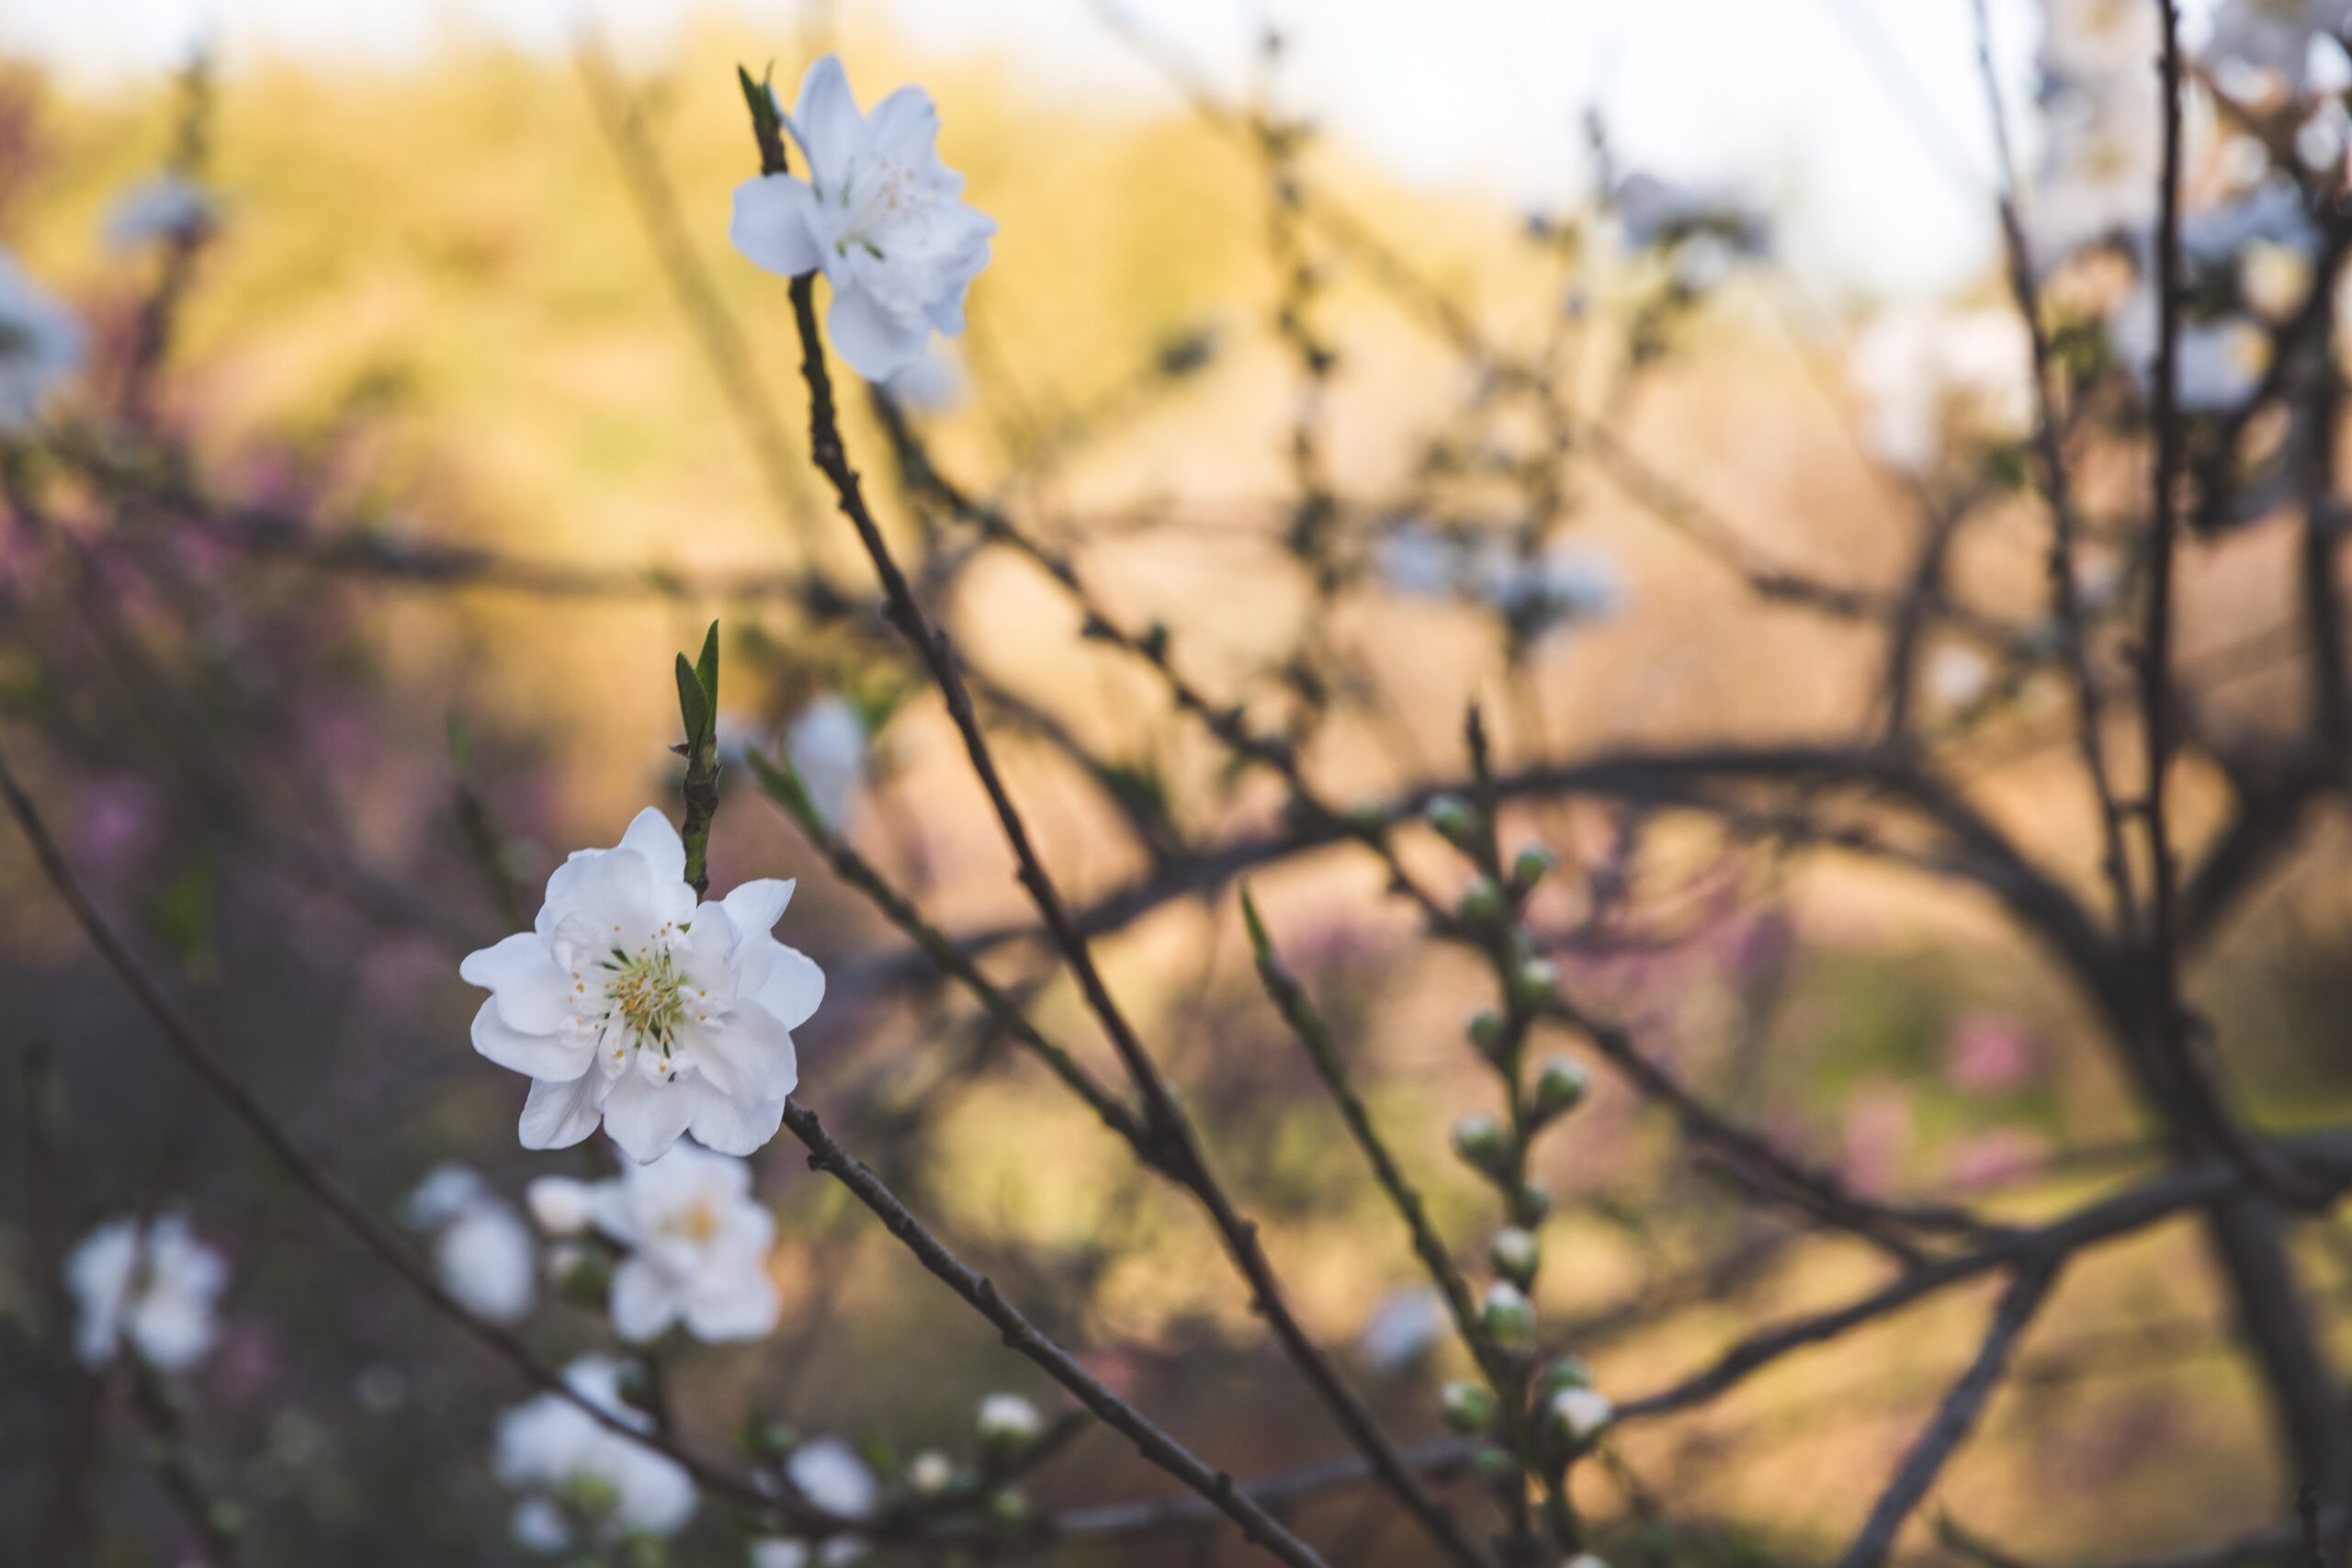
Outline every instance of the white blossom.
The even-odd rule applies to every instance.
[[[752,1196],[752,1172],[744,1161],[682,1144],[650,1164],[629,1167],[619,1179],[599,1185],[591,1201],[595,1226],[628,1251],[612,1274],[611,1308],[616,1330],[624,1340],[646,1342],[680,1322],[695,1337],[712,1342],[762,1337],[775,1327],[782,1304],[766,1268],[773,1239],[773,1217]]]
[[[198,182],[176,174],[161,174],[128,188],[111,207],[104,227],[107,245],[116,252],[131,251],[158,241],[183,241],[201,236],[217,222],[217,210],[211,193]]]
[[[1676,182],[1639,170],[1619,181],[1609,198],[1628,244],[1638,249],[1676,244],[1698,238],[1710,238],[1736,255],[1758,255],[1770,246],[1770,223],[1759,209],[1736,188],[1726,185],[1704,186]]]
[[[925,1450],[916,1454],[906,1466],[906,1475],[909,1486],[919,1496],[931,1497],[944,1493],[955,1479],[955,1466],[947,1456],[935,1450]]]
[[[963,331],[965,300],[971,281],[988,263],[995,222],[960,199],[964,177],[943,165],[935,151],[938,115],[926,91],[903,86],[862,115],[837,57],[829,54],[808,69],[794,111],[783,119],[804,157],[808,178],[780,173],[746,181],[736,189],[730,239],[741,254],[766,270],[791,277],[821,269],[834,292],[826,323],[842,357],[869,380],[882,380],[917,362],[934,331],[952,336]]]
[[[848,1443],[835,1437],[821,1437],[798,1444],[786,1460],[786,1472],[793,1485],[811,1503],[840,1517],[860,1519],[872,1517],[879,1506],[880,1487],[876,1476]]]
[[[2297,96],[2324,87],[2342,68],[2344,51],[2340,39],[2352,22],[2352,0],[2224,0],[2212,13],[2210,31],[2200,55],[2232,96],[2248,99],[2266,96],[2273,85]]]
[[[1924,680],[1930,697],[1944,708],[1965,708],[1983,696],[1990,682],[1993,668],[1983,650],[1966,644],[1951,643],[1937,647],[1928,659]]]
[[[161,1371],[177,1372],[191,1367],[209,1350],[216,1337],[215,1307],[229,1276],[221,1255],[195,1236],[183,1216],[165,1214],[144,1223],[131,1217],[117,1218],[96,1228],[77,1246],[65,1263],[65,1277],[80,1311],[75,1349],[85,1365],[95,1368],[111,1361],[126,1341],[138,1358]]]
[[[1449,1319],[1445,1300],[1436,1289],[1425,1284],[1392,1290],[1379,1301],[1357,1338],[1357,1351],[1366,1363],[1379,1371],[1396,1371],[1410,1366],[1429,1353],[1446,1331]]]
[[[2030,246],[2037,267],[2052,268],[2086,245],[2119,234],[2137,242],[2153,229],[2162,169],[2162,118],[2154,62],[2158,42],[2156,12],[2142,0],[2043,0],[2043,38],[2037,57],[2044,133],[2043,161],[2027,209]]]
[[[0,434],[30,427],[53,391],[80,369],[84,356],[84,331],[76,316],[38,287],[5,251],[0,251]]]
[[[1948,431],[1981,437],[2011,438],[2025,431],[2032,411],[2030,349],[2026,325],[2014,310],[1984,309],[1961,310],[1915,304],[1881,310],[1855,338],[1849,355],[1849,376],[1867,405],[1860,430],[1866,446],[1880,461],[1909,473],[1931,470],[1944,452]]]
[[[840,1568],[865,1556],[868,1548],[864,1539],[842,1534],[828,1539],[813,1551],[803,1541],[784,1538],[759,1539],[750,1543],[750,1568]]]
[[[532,1235],[510,1204],[484,1203],[464,1213],[442,1231],[435,1247],[435,1261],[442,1281],[460,1302],[481,1317],[501,1324],[515,1323],[529,1314],[536,1301],[536,1276]]]
[[[1034,1404],[1025,1397],[1006,1392],[986,1395],[978,1405],[976,1431],[983,1444],[1015,1449],[1034,1441],[1043,1430],[1044,1419]]]
[[[537,1272],[533,1235],[511,1204],[496,1194],[474,1170],[458,1164],[443,1164],[431,1170],[410,1196],[407,1206],[409,1222],[434,1235],[433,1254],[438,1277],[452,1295],[475,1314],[494,1323],[512,1324],[527,1315],[536,1303]]]
[[[700,902],[684,879],[684,850],[677,832],[659,810],[648,808],[633,821],[617,848],[578,852],[551,875],[534,929],[469,955],[459,970],[465,981],[492,990],[472,1023],[472,1043],[482,1055],[534,1079],[519,1124],[524,1147],[567,1147],[587,1137],[600,1121],[628,1157],[641,1164],[658,1158],[687,1132],[714,1150],[748,1155],[773,1137],[797,1073],[791,1031],[813,1013],[822,998],[824,977],[813,961],[769,935],[791,897],[792,883],[763,879],[742,884],[719,901]]]
[[[2211,412],[2232,409],[2252,393],[2268,366],[2269,339],[2260,327],[2242,317],[2227,317],[2215,321],[2181,322],[2176,346],[2176,392],[2180,408],[2192,412]],[[2134,290],[2110,320],[2108,333],[2117,358],[2130,370],[2145,395],[2154,387],[2160,322],[2154,287],[2144,286]]]
[[[526,1201],[534,1221],[544,1234],[555,1237],[577,1235],[591,1224],[595,1198],[595,1185],[564,1177],[542,1177],[530,1181],[526,1190]]]
[[[806,705],[791,721],[785,737],[786,754],[820,817],[836,830],[845,830],[867,777],[870,745],[868,732],[855,707],[843,697],[828,694]]]
[[[951,412],[964,402],[967,389],[966,374],[959,357],[944,341],[933,340],[917,360],[888,376],[885,384],[891,397],[905,408],[919,413],[935,415]]]
[[[568,1399],[548,1393],[507,1412],[498,1423],[492,1470],[503,1484],[527,1495],[515,1511],[510,1525],[518,1542],[542,1553],[565,1551],[574,1544],[572,1520],[550,1499],[593,1495],[605,1507],[589,1529],[597,1540],[611,1541],[637,1532],[664,1538],[684,1528],[698,1502],[691,1477],[678,1463],[600,1422]],[[620,1365],[606,1358],[586,1355],[566,1368],[565,1380],[574,1393],[635,1431],[650,1428],[650,1417],[623,1402],[619,1394]]]
[[[1554,1395],[1550,1407],[1552,1414],[1577,1443],[1586,1442],[1606,1427],[1613,1417],[1613,1405],[1607,1396],[1597,1390],[1584,1387],[1568,1387]]]

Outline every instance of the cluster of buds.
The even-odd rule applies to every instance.
[[[973,1451],[962,1460],[935,1449],[922,1449],[901,1463],[888,1443],[874,1439],[862,1446],[862,1462],[871,1464],[873,1498],[860,1507],[845,1507],[848,1496],[817,1496],[815,1500],[858,1517],[870,1512],[962,1518],[1012,1531],[1030,1523],[1033,1510],[1020,1482],[1057,1450],[1046,1418],[1031,1400],[1017,1393],[993,1393],[980,1399],[973,1419]],[[792,1455],[807,1446],[790,1427],[753,1418],[746,1423],[741,1440],[754,1458],[781,1462],[790,1475]]]
[[[1573,1547],[1581,1534],[1568,1510],[1564,1482],[1567,1468],[1596,1443],[1613,1414],[1583,1363],[1573,1359],[1542,1359],[1532,1294],[1544,1256],[1540,1232],[1551,1208],[1549,1195],[1528,1173],[1534,1138],[1583,1102],[1588,1077],[1577,1061],[1555,1054],[1533,1066],[1529,1047],[1533,1029],[1558,1003],[1559,976],[1523,919],[1527,903],[1560,864],[1555,852],[1533,842],[1503,859],[1491,802],[1443,795],[1429,803],[1424,820],[1467,861],[1472,874],[1453,907],[1449,934],[1487,956],[1493,972],[1497,1000],[1467,1020],[1466,1039],[1500,1081],[1505,1111],[1464,1114],[1451,1136],[1456,1156],[1496,1190],[1503,1216],[1486,1245],[1493,1277],[1478,1304],[1482,1382],[1452,1382],[1441,1393],[1442,1417],[1457,1431],[1487,1439],[1476,1464],[1498,1491],[1517,1499],[1533,1481],[1544,1494],[1556,1536]],[[1484,747],[1474,726],[1473,750],[1484,791]]]

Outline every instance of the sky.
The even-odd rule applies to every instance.
[[[879,18],[932,49],[995,57],[1041,95],[1134,109],[1180,107],[1170,82],[1102,19],[1101,7],[1114,4],[1225,96],[1243,96],[1257,78],[1256,42],[1271,21],[1289,40],[1281,85],[1285,103],[1350,149],[1419,186],[1478,192],[1516,208],[1566,206],[1586,183],[1582,118],[1598,110],[1623,163],[1682,179],[1733,183],[1758,193],[1777,215],[1785,258],[1828,299],[1944,291],[1982,281],[1994,259],[1988,122],[1976,69],[1972,0],[0,0],[0,51],[40,60],[70,83],[103,85],[175,68],[198,37],[210,37],[228,69],[261,57],[423,65],[451,42],[491,39],[531,51],[561,51],[584,11],[628,58],[657,57],[698,6],[724,8],[777,30],[779,62],[789,62],[824,9],[844,27]],[[2026,106],[2038,17],[2031,0],[1990,0],[1996,66],[2010,103]]]

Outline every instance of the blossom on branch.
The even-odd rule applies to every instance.
[[[519,1122],[522,1145],[540,1150],[577,1145],[602,1123],[628,1157],[641,1164],[658,1159],[685,1133],[724,1154],[749,1155],[775,1135],[797,1072],[791,1031],[812,1015],[823,997],[823,974],[811,960],[770,935],[791,897],[792,882],[763,879],[742,884],[719,901],[700,901],[684,880],[684,849],[677,831],[659,810],[647,808],[614,849],[577,852],[551,875],[534,929],[468,955],[461,977],[492,992],[473,1021],[472,1043],[481,1055],[534,1079]]]
[[[441,1281],[453,1296],[477,1315],[494,1323],[512,1324],[526,1316],[536,1303],[536,1261],[533,1237],[514,1207],[492,1191],[472,1169],[447,1163],[431,1171],[412,1195],[408,1207],[411,1223],[434,1235],[434,1259]]]
[[[912,86],[899,88],[865,115],[858,109],[838,57],[828,55],[808,69],[793,112],[780,117],[806,159],[807,178],[778,173],[745,181],[735,191],[729,240],[747,259],[768,271],[794,278],[821,269],[833,291],[826,326],[842,357],[868,380],[884,380],[920,362],[933,333],[960,334],[969,283],[987,265],[995,222],[960,199],[964,177],[943,165],[935,150],[938,115],[926,91]]]
[[[677,1462],[609,1427],[569,1399],[548,1393],[505,1413],[497,1427],[492,1468],[501,1483],[527,1495],[513,1515],[512,1530],[519,1544],[548,1554],[571,1550],[583,1539],[611,1543],[636,1535],[667,1538],[683,1529],[694,1514],[698,1497],[691,1477]],[[574,1360],[564,1372],[571,1391],[633,1430],[648,1430],[652,1418],[621,1398],[621,1365],[593,1354]]]
[[[30,427],[58,387],[80,369],[84,360],[84,332],[78,318],[34,283],[6,252],[0,252],[0,435]]]
[[[752,1198],[752,1170],[741,1160],[684,1145],[651,1163],[629,1168],[619,1179],[600,1184],[591,1200],[595,1226],[628,1252],[613,1271],[611,1308],[616,1330],[624,1340],[646,1342],[681,1321],[695,1337],[710,1342],[760,1338],[774,1328],[782,1306],[766,1268],[775,1228],[769,1212]]]
[[[91,1233],[66,1259],[66,1280],[80,1310],[75,1350],[85,1365],[95,1369],[111,1362],[126,1344],[138,1359],[164,1371],[183,1371],[203,1358],[216,1341],[215,1303],[227,1284],[228,1268],[220,1253],[196,1237],[183,1216],[169,1214],[145,1221],[127,1216],[108,1222]]]

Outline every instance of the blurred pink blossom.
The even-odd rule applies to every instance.
[[[1976,1191],[2033,1172],[2041,1167],[2050,1154],[2047,1140],[2025,1128],[2001,1125],[1951,1145],[1943,1159],[1945,1181],[1955,1187]]]
[[[1955,1087],[1971,1093],[1990,1095],[2013,1092],[2026,1086],[2034,1074],[2036,1055],[2032,1041],[2024,1029],[2011,1021],[1982,1015],[1962,1020],[1948,1034],[1943,1052],[1945,1075]]]
[[[121,774],[92,780],[77,796],[72,836],[76,857],[85,870],[100,876],[119,874],[152,843],[158,826],[162,803],[155,790],[141,778]]]
[[[1840,1173],[1846,1186],[1865,1196],[1884,1194],[1894,1188],[1913,1135],[1911,1102],[1905,1089],[1892,1084],[1876,1082],[1857,1089],[1846,1103],[1841,1129],[1842,1147]]]

